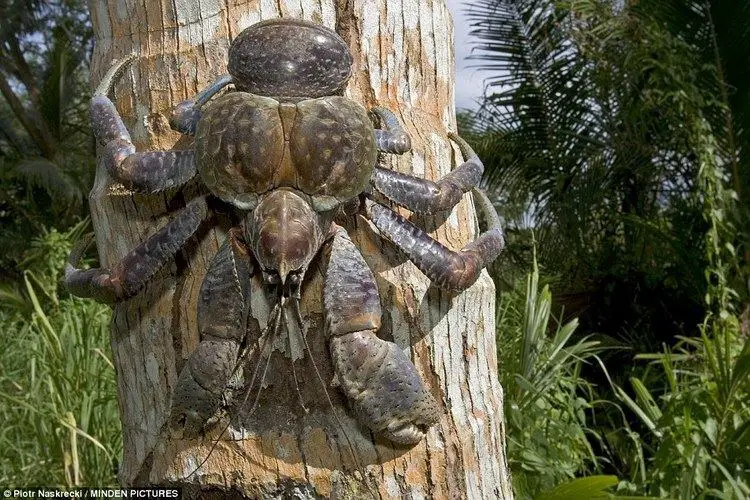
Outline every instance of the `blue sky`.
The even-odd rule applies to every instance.
[[[476,64],[476,61],[467,61],[466,57],[470,54],[469,33],[469,27],[463,12],[469,8],[465,0],[446,0],[446,4],[453,14],[455,41],[456,66],[456,108],[476,108],[475,102],[483,93],[483,81],[486,75],[474,69],[468,67]]]

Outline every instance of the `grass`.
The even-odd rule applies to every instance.
[[[24,279],[20,289],[5,287],[1,291],[6,307],[0,310],[0,340],[4,346],[0,353],[0,419],[4,424],[0,433],[0,484],[13,487],[42,486],[73,487],[87,485],[116,485],[116,469],[122,446],[113,366],[110,360],[109,335],[110,311],[108,307],[71,297],[58,298],[59,271],[73,241],[83,228],[81,224],[65,235],[52,231],[36,240],[25,263]]]
[[[555,325],[551,312],[551,294],[547,286],[540,288],[539,272],[535,264],[525,283],[502,295],[498,320],[499,373],[505,392],[508,452],[515,498],[556,499],[593,498],[622,495],[683,499],[704,498],[739,499],[750,498],[750,339],[741,335],[736,317],[726,314],[707,318],[695,337],[684,338],[674,347],[655,354],[634,354],[634,364],[647,363],[641,377],[632,377],[627,389],[610,382],[614,400],[603,399],[607,387],[596,387],[580,375],[583,364],[599,365],[607,380],[610,376],[598,355],[603,349],[597,341],[575,335],[577,320]],[[602,410],[619,418],[593,420]]]
[[[508,453],[515,495],[519,498],[591,498],[592,488],[600,493],[617,483],[617,477],[596,475],[584,481],[574,480],[578,475],[595,473],[599,470],[598,459],[591,446],[590,439],[599,439],[588,420],[588,415],[595,401],[593,388],[581,375],[582,364],[594,362],[601,349],[598,342],[586,338],[577,340],[572,339],[578,324],[576,319],[565,324],[555,323],[551,313],[552,297],[547,285],[540,290],[538,269],[535,263],[524,284],[503,295],[498,312],[498,353],[500,378],[505,392],[505,411],[507,422]]]

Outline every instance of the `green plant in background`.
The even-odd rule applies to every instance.
[[[474,130],[470,138],[487,165],[488,185],[523,203],[540,238],[539,253],[557,302],[582,321],[574,338],[598,334],[628,348],[602,352],[604,370],[581,369],[589,391],[579,391],[593,414],[583,425],[598,460],[599,469],[622,477],[621,491],[677,498],[707,497],[742,498],[748,495],[748,403],[747,332],[742,333],[739,315],[748,299],[747,205],[750,125],[747,119],[750,53],[750,3],[741,2],[654,0],[627,2],[604,0],[481,0],[472,6],[478,58],[486,70],[494,71],[482,110],[462,123]],[[510,461],[522,461],[531,449],[541,456],[540,465],[559,459],[553,447],[544,448],[527,439],[510,444]],[[559,413],[547,410],[531,428],[545,430],[559,423]],[[593,461],[579,463],[575,476],[591,474]],[[571,445],[571,461],[559,467],[575,467],[576,448]],[[528,436],[530,422],[517,434]],[[535,480],[545,469],[537,465]]]
[[[94,171],[94,152],[88,112],[89,89],[88,85],[90,53],[94,43],[86,3],[82,0],[6,0],[0,4],[0,85],[0,221],[3,229],[0,233],[0,280],[20,282],[19,263],[30,240],[48,227],[64,231],[81,220],[88,211],[84,194],[92,184]]]
[[[85,0],[40,1],[8,0],[0,5],[0,147],[0,335],[0,419],[4,423],[0,436],[0,485],[49,485],[114,484],[114,467],[121,448],[113,369],[109,359],[108,328],[110,313],[106,307],[58,294],[59,282],[67,253],[86,223],[80,221],[88,211],[83,194],[93,182],[94,158],[88,111],[88,68],[93,39]]]
[[[750,383],[750,345],[746,340],[741,352],[736,352],[737,343],[728,343],[723,335],[710,338],[705,324],[701,338],[687,338],[675,348],[656,355],[638,355],[636,359],[651,361],[659,376],[667,382],[667,388],[649,387],[639,378],[633,377],[630,382],[636,397],[632,398],[624,389],[617,387],[617,395],[627,409],[633,412],[646,429],[642,436],[625,424],[622,431],[630,435],[633,447],[644,447],[648,453],[634,453],[633,459],[636,464],[629,479],[621,484],[621,489],[663,497],[689,499],[697,496],[740,499],[750,497]]]
[[[725,188],[724,168],[717,162],[716,147],[710,127],[706,121],[696,120],[687,124],[700,169],[698,176],[704,217],[709,227],[705,235],[707,292],[704,298],[708,313],[698,336],[682,338],[674,349],[665,347],[663,354],[639,355],[635,359],[650,360],[662,374],[666,384],[649,384],[651,389],[637,376],[630,381],[635,394],[634,400],[621,388],[616,386],[617,396],[638,418],[649,434],[635,442],[651,449],[646,456],[637,454],[638,465],[626,486],[632,491],[683,499],[710,496],[740,499],[750,497],[750,338],[742,336],[736,309],[737,295],[729,285],[738,257],[732,243],[735,230],[728,217],[733,211],[735,193]],[[683,93],[672,99],[682,110],[700,103],[700,96]],[[624,426],[629,434],[634,435],[626,421]]]
[[[552,298],[548,285],[539,290],[539,273],[535,260],[533,271],[527,278],[525,287],[503,293],[498,311],[498,355],[501,381],[505,391],[505,413],[507,421],[508,450],[514,491],[518,498],[532,498],[544,492],[551,493],[555,487],[566,483],[584,471],[594,472],[599,470],[598,459],[589,441],[599,439],[587,418],[594,403],[593,388],[581,375],[581,364],[592,362],[602,348],[597,341],[587,339],[571,340],[578,324],[576,320],[550,328]],[[604,479],[599,485],[600,489],[611,486],[617,482],[616,478],[595,477],[588,482],[578,483],[567,498],[579,498],[592,483]]]
[[[61,272],[72,242],[78,238],[84,226],[84,221],[65,234],[51,230],[34,240],[25,260],[21,289],[4,288],[5,307],[0,308],[0,340],[4,346],[0,353],[0,419],[4,423],[0,435],[0,484],[16,486],[55,485],[61,486],[116,485],[115,469],[121,450],[121,437],[115,390],[114,369],[109,357],[109,325],[111,313],[107,306],[71,297],[60,298],[57,291]]]
[[[492,74],[484,104],[471,123],[476,131],[473,144],[487,166],[487,187],[508,197],[523,205],[539,240],[539,261],[554,278],[555,299],[580,320],[583,331],[602,333],[643,353],[659,349],[663,342],[672,345],[678,335],[692,335],[705,314],[706,281],[702,271],[707,266],[703,236],[707,228],[698,194],[698,170],[687,124],[698,118],[710,123],[716,139],[716,151],[733,183],[742,183],[736,146],[743,123],[732,122],[727,102],[735,103],[734,94],[724,99],[727,88],[715,54],[726,52],[727,31],[715,35],[711,19],[719,19],[726,30],[737,23],[723,22],[735,15],[750,23],[750,8],[731,9],[720,2],[661,0],[622,2],[611,0],[479,0],[470,9],[478,66]],[[671,98],[683,93],[702,97],[695,107],[680,109]],[[616,351],[614,364],[628,367],[623,351]],[[733,84],[747,93],[747,82],[733,80]],[[631,374],[612,373],[619,382]],[[520,238],[509,238],[509,248]],[[510,213],[511,226],[518,223]]]

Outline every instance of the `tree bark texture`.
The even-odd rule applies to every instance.
[[[323,332],[322,266],[314,260],[302,298],[304,329],[333,404],[333,410],[297,335],[282,335],[276,346],[256,411],[238,416],[215,447],[222,425],[202,440],[178,440],[164,430],[178,373],[197,344],[196,299],[206,269],[229,226],[220,213],[141,294],[114,307],[112,339],[124,436],[124,455],[120,477],[123,484],[170,483],[189,485],[195,493],[229,488],[250,498],[306,497],[363,498],[372,493],[382,498],[510,498],[511,492],[505,455],[501,389],[497,377],[493,283],[486,273],[465,293],[453,295],[430,286],[429,281],[377,234],[377,230],[362,218],[351,218],[347,228],[376,276],[383,307],[382,337],[396,342],[411,357],[444,416],[415,447],[400,447],[372,434],[353,419],[342,396],[331,385],[332,371]],[[249,0],[90,0],[96,42],[92,80],[96,84],[113,61],[133,52],[137,57],[117,82],[112,96],[140,151],[190,147],[190,140],[170,130],[167,119],[173,104],[190,97],[226,71],[228,41],[256,21],[281,16],[303,18],[335,29],[349,44],[356,64],[346,95],[367,107],[382,105],[396,112],[412,138],[413,152],[400,157],[384,155],[385,166],[436,180],[462,160],[445,135],[455,127],[452,19],[442,0]],[[199,181],[179,191],[137,196],[112,181],[101,164],[90,200],[101,264],[109,267],[164,224],[201,189]],[[410,218],[451,248],[459,249],[476,235],[477,225],[470,195],[448,215]],[[262,328],[269,312],[262,293],[253,295],[253,314]]]

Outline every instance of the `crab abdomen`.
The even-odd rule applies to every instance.
[[[196,155],[198,171],[207,187],[218,197],[243,209],[253,209],[260,195],[279,187],[290,187],[310,195],[315,205],[324,209],[330,208],[359,194],[367,184],[377,160],[377,151],[373,127],[364,108],[351,100],[338,96],[304,100],[296,103],[280,103],[274,99],[243,92],[233,92],[215,100],[206,107],[197,128],[196,141]]]

